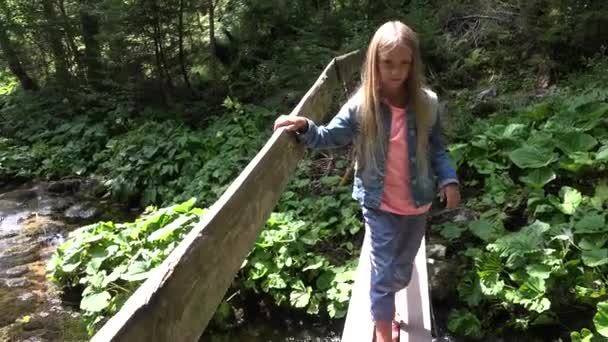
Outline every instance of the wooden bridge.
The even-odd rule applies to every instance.
[[[115,342],[198,341],[279,199],[304,152],[304,147],[297,144],[292,134],[281,129],[276,131],[264,146],[198,224],[128,300],[117,314],[108,321],[92,339],[93,342],[111,341]],[[425,342],[431,340],[431,325],[424,240],[415,261],[412,280],[409,288],[397,294],[397,309],[401,324],[401,341]],[[343,81],[358,72],[363,60],[362,52],[356,51],[332,60],[314,84],[291,113],[295,115],[305,115],[316,122],[323,122],[329,118],[335,88],[344,86]],[[368,251],[364,249],[361,254],[354,288],[348,311],[342,338],[343,342],[371,342],[373,338],[373,325],[369,311],[369,285],[370,270]]]

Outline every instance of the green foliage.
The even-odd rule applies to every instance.
[[[138,219],[133,222],[117,224],[110,222],[101,222],[80,228],[70,233],[67,240],[56,250],[47,266],[52,281],[69,288],[83,287],[81,306],[87,325],[87,329],[92,335],[100,322],[116,313],[128,298],[149,275],[171,252],[203,215],[204,210],[193,207],[196,199],[192,199],[187,202],[162,209],[150,208]]]
[[[489,330],[509,328],[525,331],[534,326],[560,324],[562,310],[583,303],[597,308],[593,322],[585,322],[588,328],[570,334],[574,341],[595,341],[606,332],[605,305],[608,265],[607,225],[605,211],[608,205],[605,179],[601,176],[608,165],[603,157],[604,145],[608,140],[608,105],[608,93],[605,88],[560,93],[538,104],[508,114],[500,113],[471,126],[451,149],[460,165],[460,171],[471,175],[470,184],[483,184],[485,191],[475,198],[469,199],[467,205],[482,212],[480,220],[467,223],[451,223],[436,227],[441,236],[455,243],[464,243],[469,247],[458,254],[471,266],[460,279],[458,291],[464,308],[456,308],[450,317],[449,330],[464,336],[480,338]],[[504,327],[498,322],[505,316],[509,317]]]

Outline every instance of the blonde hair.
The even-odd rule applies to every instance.
[[[414,109],[416,115],[417,137],[417,162],[418,170],[422,176],[428,171],[428,147],[429,135],[433,122],[432,107],[431,102],[424,89],[425,84],[422,64],[419,51],[419,46],[416,34],[411,28],[399,21],[392,21],[384,24],[376,31],[368,47],[365,63],[363,64],[361,86],[356,95],[360,102],[361,106],[358,119],[360,126],[360,133],[355,145],[355,150],[360,168],[364,164],[368,167],[377,168],[377,160],[374,152],[378,148],[386,152],[385,139],[386,130],[384,126],[380,108],[381,96],[380,92],[381,84],[378,65],[380,52],[388,52],[398,46],[405,45],[412,50],[412,60],[409,73],[405,83],[409,101],[408,107]]]

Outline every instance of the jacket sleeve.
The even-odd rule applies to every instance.
[[[451,159],[448,153],[444,142],[440,115],[438,112],[438,101],[436,96],[433,92],[432,98],[435,121],[432,128],[430,136],[430,159],[432,167],[436,174],[439,188],[441,188],[449,184],[459,184],[459,180]]]
[[[345,104],[334,118],[326,125],[317,126],[312,120],[308,119],[308,128],[306,132],[296,134],[297,140],[310,148],[330,148],[343,146],[352,142],[357,131],[356,118],[356,108],[350,101]]]

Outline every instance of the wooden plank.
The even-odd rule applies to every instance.
[[[396,315],[401,328],[400,342],[428,342],[432,341],[431,330],[430,303],[429,297],[427,265],[425,239],[423,238],[421,245],[415,258],[411,281],[408,287],[397,293],[396,298]]]
[[[412,278],[408,287],[396,293],[396,315],[401,327],[400,342],[427,342],[432,340],[431,335],[430,305],[428,289],[425,242],[424,237],[416,256],[412,273]],[[369,297],[371,272],[369,254],[368,243],[364,242],[357,270],[356,278],[348,309],[341,341],[346,342],[357,342],[372,341],[374,336],[374,326],[370,311],[371,304]],[[367,232],[364,240],[369,238]]]
[[[148,342],[161,341],[197,341],[201,335],[216,309],[284,189],[299,160],[303,155],[303,147],[297,144],[293,136],[282,129],[276,131],[260,151],[202,219],[167,258],[126,302],[118,313],[108,321],[91,340],[95,342],[110,341]],[[338,84],[334,66],[334,58],[291,114],[298,115],[304,114],[316,120],[326,117],[331,100],[331,91]],[[361,57],[356,53],[340,59],[346,65],[354,64],[350,59]]]
[[[372,341],[374,334],[374,326],[370,310],[371,304],[369,296],[370,288],[370,278],[371,272],[369,244],[368,242],[369,234],[366,228],[363,245],[360,256],[356,274],[355,283],[352,291],[344,327],[341,342],[363,342]]]

